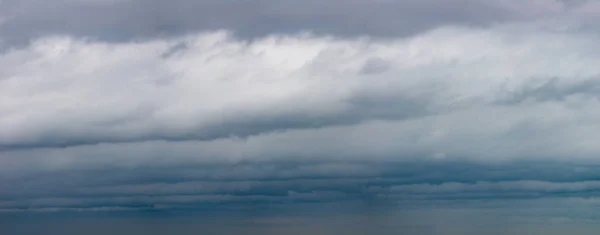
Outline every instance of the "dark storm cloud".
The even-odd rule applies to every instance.
[[[236,207],[244,206],[249,203],[257,205],[300,203],[304,202],[323,203],[338,201],[373,202],[389,203],[393,201],[416,201],[447,200],[566,197],[593,197],[600,194],[600,183],[597,165],[541,162],[504,163],[491,165],[482,163],[478,164],[460,161],[354,162],[342,162],[302,163],[249,163],[208,165],[204,164],[175,167],[157,166],[140,168],[108,167],[96,170],[74,170],[23,176],[1,181],[0,206],[5,213],[11,210],[40,210],[46,208],[128,208],[134,210],[169,210],[169,208],[194,209],[226,204]]]
[[[258,37],[276,33],[291,33],[299,31],[310,31],[320,34],[331,34],[341,36],[371,35],[388,37],[407,36],[445,25],[459,25],[484,26],[500,22],[518,21],[543,17],[565,11],[570,6],[558,0],[524,1],[503,1],[499,0],[487,1],[462,0],[458,1],[423,0],[390,0],[368,1],[353,0],[349,1],[333,0],[286,1],[263,0],[254,1],[208,0],[193,1],[189,0],[164,1],[160,0],[69,0],[50,1],[29,0],[4,0],[0,9],[1,20],[0,33],[6,44],[21,44],[33,38],[53,34],[64,34],[94,38],[100,40],[117,41],[155,37],[167,37],[206,30],[227,29],[234,31],[240,37]]]

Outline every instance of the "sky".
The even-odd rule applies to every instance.
[[[199,234],[337,234],[574,234],[596,234],[600,229],[600,145],[600,55],[600,2],[592,0],[304,0],[171,0],[0,0],[0,234]]]

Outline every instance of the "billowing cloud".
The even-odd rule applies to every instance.
[[[597,44],[599,35],[590,24],[594,7],[592,2],[528,1],[522,4],[511,1],[468,2],[473,9],[455,6],[442,10],[435,1],[413,2],[380,1],[363,8],[363,2],[352,1],[344,8],[334,8],[338,1],[310,2],[298,6],[291,2],[223,3],[160,2],[70,0],[59,3],[67,8],[41,12],[46,3],[36,1],[4,2],[0,32],[22,28],[4,37],[6,44],[0,55],[0,212],[121,211],[211,208],[216,206],[281,205],[322,202],[389,202],[420,203],[438,200],[556,198],[595,200],[600,188],[597,157],[600,147],[595,143],[599,133],[600,49]],[[161,26],[175,31],[159,37],[151,28]],[[244,12],[225,20],[217,17],[235,9]],[[113,21],[93,21],[106,12],[113,12]],[[343,28],[341,24],[358,21],[365,23],[364,27]],[[411,20],[413,28],[395,25],[402,20]],[[74,22],[75,14],[90,14],[89,18]],[[399,6],[410,14],[390,13]],[[381,12],[376,18],[365,17],[369,11]],[[199,8],[212,14],[198,14]],[[10,42],[23,39],[19,46]]]
[[[2,55],[2,128],[0,143],[5,149],[20,147],[66,146],[107,142],[112,143],[151,140],[207,140],[235,136],[255,135],[270,131],[346,125],[350,124],[403,126],[409,121],[430,120],[424,125],[432,127],[433,122],[463,122],[473,112],[485,115],[499,111],[508,116],[504,127],[501,120],[496,125],[501,129],[543,116],[546,122],[562,122],[569,115],[590,117],[595,111],[579,107],[575,104],[592,105],[595,101],[595,82],[600,71],[593,66],[598,60],[594,47],[595,38],[587,35],[567,35],[541,31],[512,36],[519,29],[480,30],[464,28],[442,28],[410,39],[390,41],[379,41],[370,39],[344,40],[306,36],[274,36],[250,43],[233,39],[222,32],[201,34],[174,40],[162,40],[140,43],[114,44],[80,40],[68,37],[52,37],[40,39],[25,49],[13,50]],[[390,120],[387,124],[365,123],[374,120]],[[491,132],[494,125],[490,126],[474,132]],[[528,128],[536,128],[544,123],[534,123]]]

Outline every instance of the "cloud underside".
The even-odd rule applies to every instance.
[[[540,163],[530,164],[519,163],[496,165],[464,163],[432,162],[377,163],[330,163],[274,164],[203,165],[153,168],[141,167],[134,169],[75,170],[36,175],[32,177],[2,183],[3,190],[0,195],[0,212],[116,211],[209,210],[238,210],[249,207],[282,206],[307,203],[315,205],[335,203],[384,204],[418,207],[440,203],[474,201],[536,200],[547,198],[565,198],[569,203],[583,202],[590,206],[597,206],[600,184],[597,166]]]
[[[376,1],[310,0],[300,2],[287,0],[283,1],[265,0],[254,1],[186,0],[175,0],[167,2],[156,0],[61,0],[51,2],[36,0],[5,0],[0,3],[0,32],[5,42],[11,45],[21,45],[29,40],[52,33],[63,33],[112,41],[123,41],[156,37],[171,37],[204,30],[229,29],[239,36],[245,38],[256,38],[275,33],[283,34],[304,31],[342,36],[370,35],[388,37],[404,37],[446,25],[464,25],[484,27],[498,23],[530,21],[554,17],[575,18],[590,18],[589,22],[594,25],[595,11],[599,6],[593,1],[537,0],[533,1],[495,0],[488,1],[462,0],[451,2],[440,0],[380,0]]]
[[[525,14],[519,20],[478,27],[436,25],[401,37],[330,37],[315,33],[286,34],[274,31],[251,40],[235,37],[236,29],[197,32],[195,28],[186,33],[141,40],[102,40],[84,33],[54,31],[22,45],[5,48],[0,55],[0,211],[91,211],[185,208],[198,208],[207,206],[344,201],[424,202],[438,200],[574,197],[595,199],[600,188],[598,165],[600,122],[600,80],[598,35],[593,31],[549,21],[530,20]],[[564,11],[569,20],[586,12],[558,4],[533,18]],[[19,21],[17,14],[2,21],[2,28]],[[116,1],[110,4],[132,4],[137,1]]]

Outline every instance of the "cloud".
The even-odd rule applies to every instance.
[[[211,207],[217,205],[282,205],[336,201],[349,202],[429,201],[440,200],[565,197],[597,197],[598,191],[597,155],[600,149],[594,140],[600,132],[598,104],[598,34],[585,28],[584,19],[574,28],[554,23],[580,17],[577,6],[555,1],[537,1],[524,10],[507,3],[487,3],[521,16],[506,22],[476,27],[458,23],[387,38],[376,33],[362,37],[325,36],[318,31],[289,34],[269,29],[267,36],[245,39],[234,29],[196,32],[135,40],[106,40],[75,31],[52,30],[19,47],[10,47],[0,53],[0,210],[6,212],[39,211],[150,210]],[[103,9],[140,3],[132,1],[64,1],[63,5]],[[12,9],[20,9],[0,27],[12,27],[35,6],[15,2]]]
[[[452,2],[437,0],[387,0],[369,1],[311,0],[299,2],[266,0],[254,1],[235,1],[203,0],[199,1],[177,0],[167,2],[155,0],[148,1],[136,0],[60,0],[51,2],[35,0],[3,0],[0,13],[9,20],[0,29],[8,45],[22,45],[30,40],[53,34],[66,34],[81,37],[88,37],[108,41],[124,41],[162,37],[170,37],[208,30],[227,29],[244,38],[254,38],[277,33],[294,33],[300,31],[311,31],[319,34],[334,35],[342,37],[364,35],[388,37],[399,37],[410,36],[435,28],[448,25],[463,25],[484,27],[500,23],[545,20],[557,17],[584,19],[593,28],[593,9],[597,9],[592,1],[528,0],[530,1],[498,0],[489,1],[461,0]]]
[[[2,55],[2,111],[0,145],[4,148],[67,146],[85,144],[130,142],[152,140],[208,140],[236,136],[245,137],[273,131],[357,124],[377,120],[391,120],[389,125],[407,125],[402,121],[427,120],[431,122],[460,122],[467,119],[453,120],[451,117],[483,112],[502,112],[521,109],[534,109],[555,114],[530,113],[522,111],[504,114],[522,122],[544,115],[547,122],[561,122],[568,115],[592,115],[593,111],[577,108],[577,104],[594,105],[594,91],[586,92],[580,88],[591,89],[600,71],[593,66],[597,60],[593,37],[546,32],[535,32],[513,37],[510,30],[482,30],[463,28],[443,28],[409,39],[389,41],[364,40],[341,40],[309,36],[273,36],[250,43],[233,39],[224,32],[200,34],[179,39],[117,44],[88,41],[67,37],[51,37],[38,40],[25,49],[13,50]],[[554,96],[565,102],[527,102],[546,90],[546,98]],[[374,68],[373,61],[385,62],[385,69],[373,74],[363,72]],[[494,104],[516,99],[517,105],[506,106]]]
[[[420,184],[404,185],[390,188],[392,191],[412,193],[454,193],[485,192],[495,191],[516,192],[530,191],[537,192],[564,192],[577,191],[596,190],[598,186],[598,181],[557,182],[551,182],[535,180],[518,180],[516,181],[502,181],[498,182],[480,181],[473,183],[451,182],[445,182],[441,184]]]

